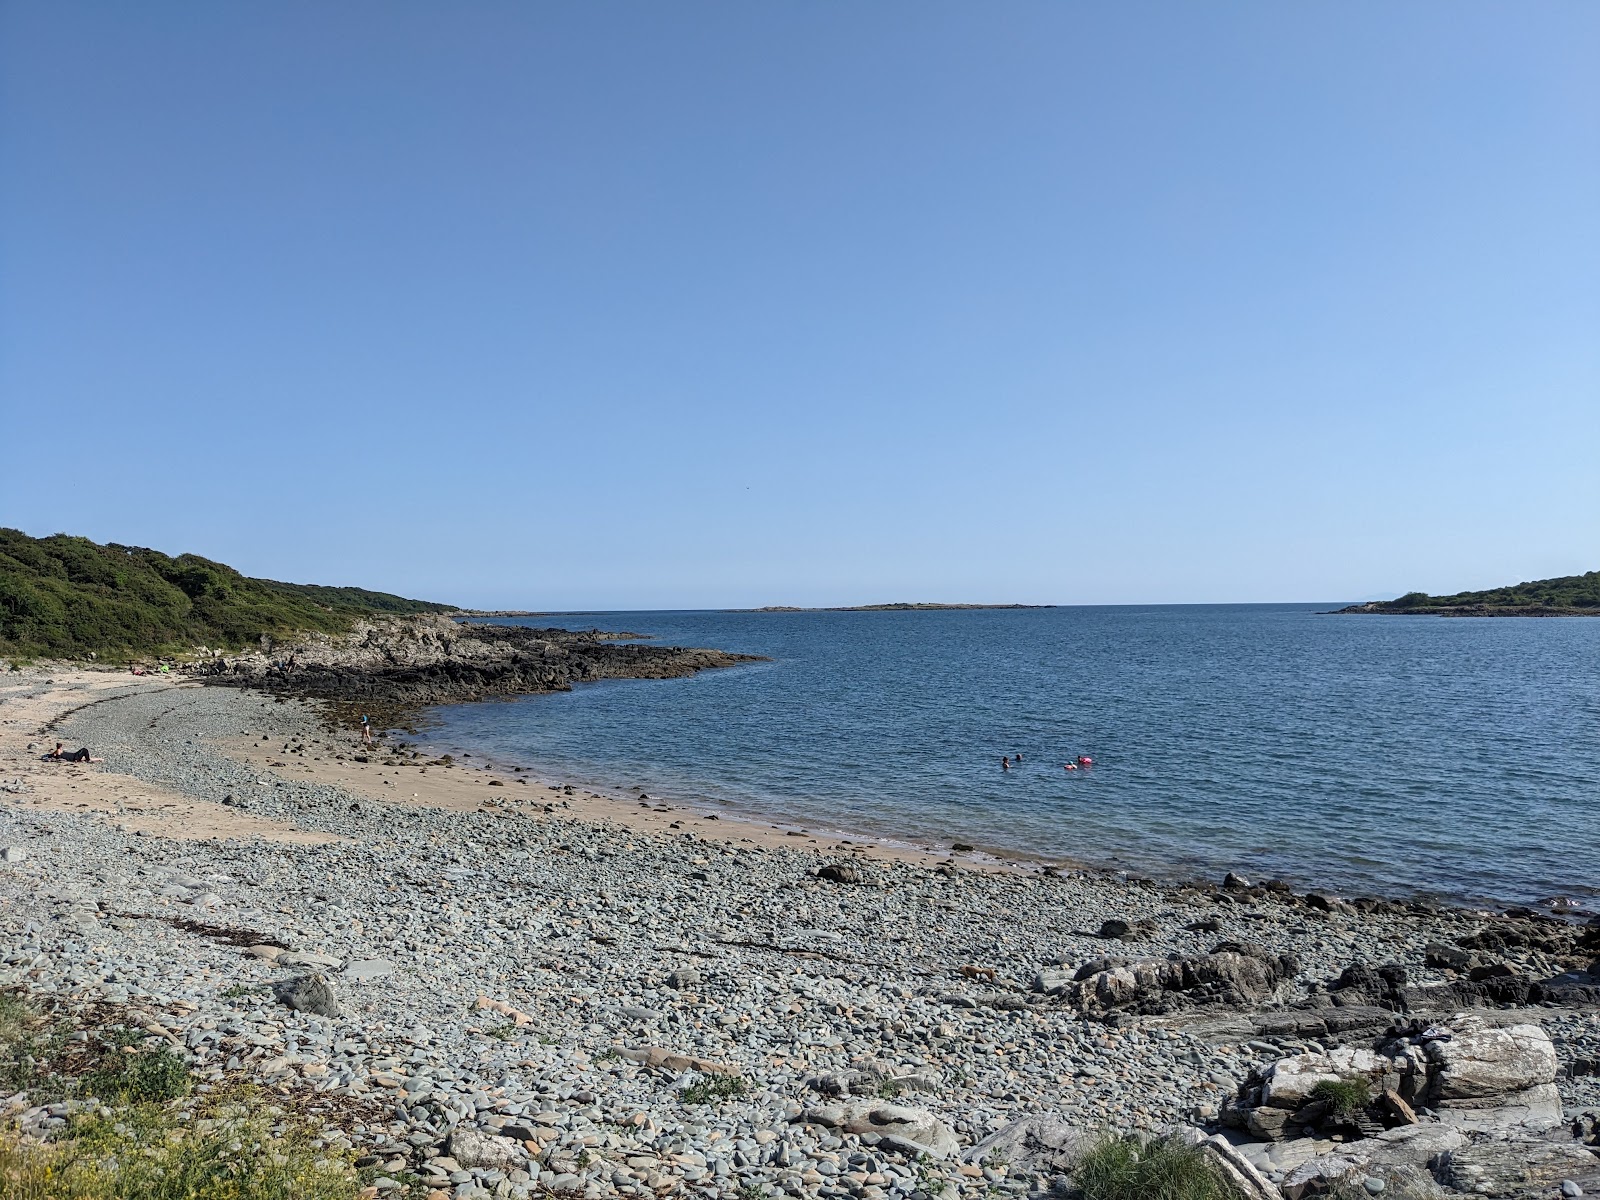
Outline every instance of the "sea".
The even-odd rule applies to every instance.
[[[426,744],[622,796],[636,794],[827,836],[948,850],[959,842],[991,856],[1097,867],[1157,879],[1218,878],[1227,871],[1350,895],[1425,897],[1471,905],[1544,904],[1563,898],[1600,910],[1600,619],[1329,616],[1327,604],[823,612],[603,611],[508,620],[504,623],[629,631],[657,642],[763,655],[769,660],[672,680],[595,682],[564,693],[435,708],[421,736]],[[1093,765],[1066,771],[1080,755]]]

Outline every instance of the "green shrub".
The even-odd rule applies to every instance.
[[[111,1104],[174,1100],[188,1093],[191,1078],[184,1060],[165,1045],[149,1049],[144,1032],[119,1027],[91,1032],[86,1044],[67,1040],[74,1031],[70,1022],[47,1020],[15,993],[0,993],[0,1092],[27,1091],[35,1104],[93,1096]]]
[[[1372,1086],[1369,1080],[1358,1076],[1336,1080],[1322,1080],[1312,1090],[1311,1099],[1329,1103],[1334,1114],[1341,1117],[1349,1117],[1365,1108],[1372,1098]]]
[[[100,1067],[83,1077],[81,1087],[85,1092],[107,1102],[131,1103],[162,1102],[179,1098],[187,1094],[190,1086],[189,1072],[184,1060],[166,1046],[147,1048],[143,1046],[144,1036],[134,1031],[116,1030],[111,1033]]]
[[[0,1093],[29,1092],[34,1103],[52,1103],[66,1096],[65,1082],[55,1076],[49,1063],[62,1046],[63,1031],[54,1029],[15,992],[0,992]]]
[[[1084,1200],[1238,1200],[1236,1191],[1223,1177],[1203,1151],[1172,1139],[1159,1139],[1142,1146],[1134,1141],[1107,1135],[1079,1157],[1072,1168],[1072,1177]]]
[[[682,1102],[687,1105],[712,1103],[745,1095],[750,1090],[748,1082],[742,1076],[708,1076],[697,1081],[684,1089],[681,1094]]]

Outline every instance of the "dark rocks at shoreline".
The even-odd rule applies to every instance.
[[[1034,979],[1033,990],[1067,1002],[1088,1015],[1161,1015],[1206,1006],[1239,1010],[1264,1006],[1276,999],[1279,988],[1295,978],[1299,966],[1293,955],[1273,953],[1236,943],[1221,943],[1209,954],[1159,960],[1093,959],[1072,971],[1046,967]]]
[[[574,684],[610,678],[667,679],[760,659],[721,651],[620,642],[604,632],[461,623],[445,617],[426,616],[362,624],[345,638],[324,637],[278,646],[265,639],[260,651],[230,659],[216,659],[188,671],[210,685],[254,688],[281,696],[355,704],[379,710],[408,710],[436,704],[569,690]]]

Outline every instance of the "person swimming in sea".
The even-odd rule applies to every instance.
[[[1003,755],[1001,761],[1002,771],[1009,771],[1012,765],[1008,757]]]

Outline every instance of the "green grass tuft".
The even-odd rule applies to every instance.
[[[1322,1080],[1312,1090],[1312,1099],[1329,1103],[1334,1114],[1341,1117],[1349,1117],[1365,1108],[1372,1098],[1372,1086],[1369,1080],[1358,1076],[1336,1080]]]
[[[1071,1175],[1084,1200],[1237,1200],[1237,1191],[1227,1183],[1203,1151],[1171,1139],[1159,1139],[1142,1146],[1131,1140],[1106,1136],[1077,1159]]]

